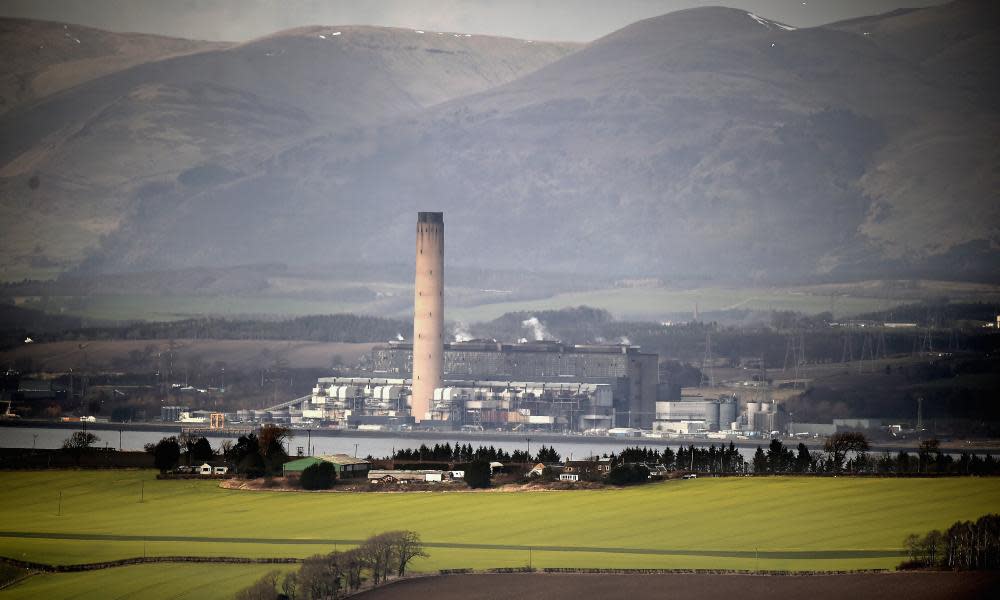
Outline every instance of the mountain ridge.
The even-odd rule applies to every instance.
[[[326,131],[312,130],[258,155],[254,163],[216,181],[209,177],[195,188],[164,180],[123,202],[129,211],[86,262],[87,270],[133,270],[281,261],[293,264],[310,256],[331,256],[360,263],[383,262],[409,253],[413,211],[439,209],[449,213],[448,255],[455,265],[512,268],[531,263],[571,271],[757,281],[941,273],[989,279],[1000,247],[994,165],[1000,163],[994,144],[1000,125],[980,70],[971,70],[961,86],[938,77],[939,67],[924,63],[924,52],[900,53],[889,38],[899,27],[888,22],[922,15],[926,31],[962,25],[957,47],[971,39],[986,45],[997,39],[994,23],[962,15],[993,10],[984,2],[969,2],[799,30],[738,9],[698,8],[640,21],[509,80],[414,110]],[[306,31],[317,45],[323,29]],[[864,33],[882,23],[877,37]]]

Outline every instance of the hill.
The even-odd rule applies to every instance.
[[[990,58],[981,52],[997,42],[996,10],[989,1],[966,0],[943,6],[800,30],[745,11],[722,8],[688,9],[635,23],[572,52],[558,45],[507,78],[484,74],[502,70],[501,50],[523,58],[526,41],[481,41],[494,71],[477,70],[474,77],[454,76],[452,52],[479,39],[397,30],[300,29],[227,50],[162,61],[74,89],[74,105],[104,95],[109,82],[125,80],[138,97],[186,94],[199,100],[127,119],[132,104],[99,115],[45,155],[42,185],[60,190],[56,199],[23,191],[36,143],[61,127],[56,99],[0,131],[0,156],[6,160],[0,202],[42,229],[102,197],[105,219],[96,225],[77,214],[66,227],[92,223],[87,270],[140,270],[262,263],[395,262],[411,253],[414,211],[432,209],[448,212],[448,263],[457,266],[553,270],[708,281],[772,282],[891,277],[996,280],[998,252],[1000,129]],[[435,95],[420,85],[432,73],[453,86],[453,93]],[[164,123],[139,136],[135,123]],[[96,232],[107,234],[100,249],[90,253]],[[294,61],[271,71],[265,58]],[[219,117],[205,121],[205,106],[217,106]],[[21,256],[50,256],[47,246]],[[365,56],[378,68],[356,69]],[[61,253],[72,264],[83,255]],[[158,77],[137,76],[152,67]]]
[[[0,18],[0,64],[5,65],[0,82],[0,115],[78,84],[139,64],[174,56],[227,47],[226,43],[198,41],[143,34],[121,34],[75,25],[26,19]]]
[[[9,112],[0,119],[0,206],[6,262],[39,268],[51,265],[63,269],[78,263],[102,236],[116,231],[127,219],[143,220],[142,201],[171,190],[188,199],[198,196],[207,186],[222,185],[255,171],[277,151],[316,135],[377,123],[511,80],[568,53],[575,45],[538,43],[494,37],[369,27],[308,27],[283,32],[247,43],[145,63],[76,85],[60,93]]]
[[[201,264],[209,256],[222,263],[275,260],[295,261],[325,252],[362,262],[409,254],[413,212],[431,207],[448,213],[450,262],[514,268],[527,264],[586,272],[647,273],[675,277],[776,281],[799,278],[932,274],[949,278],[995,278],[998,209],[995,138],[1000,131],[995,107],[980,100],[987,83],[972,76],[965,87],[933,76],[919,53],[903,55],[844,25],[797,30],[736,9],[706,8],[681,11],[633,24],[535,72],[504,85],[444,103],[393,123],[318,137],[285,150],[257,174],[198,194],[170,194],[143,204],[142,218],[128,221],[95,262],[105,268],[161,268]],[[965,27],[968,36],[996,39],[989,20],[952,19],[955,11],[990,12],[988,2],[952,4],[925,14],[927,29]],[[907,15],[885,15],[871,23],[888,23]],[[333,224],[341,231],[365,233],[328,236]]]

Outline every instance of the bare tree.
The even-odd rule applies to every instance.
[[[387,534],[380,534],[371,537],[358,548],[365,559],[372,576],[373,585],[377,585],[387,579],[390,572],[394,571],[395,561],[395,552],[393,538]]]
[[[362,572],[367,566],[367,562],[364,555],[359,547],[340,553],[337,561],[341,571],[346,577],[347,585],[351,591],[355,591],[360,588],[362,581]]]
[[[298,586],[298,574],[294,572],[286,573],[282,581],[281,589],[285,597],[289,600],[296,600],[299,587]]]
[[[388,537],[391,542],[394,553],[394,563],[399,577],[404,576],[407,565],[415,558],[429,556],[424,550],[419,534],[417,532],[408,530],[400,530],[388,532],[383,535]]]
[[[267,574],[250,586],[238,592],[235,596],[236,600],[276,600],[278,596],[276,589],[276,585],[279,574],[278,570],[267,573]]]

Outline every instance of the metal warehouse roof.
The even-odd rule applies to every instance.
[[[314,457],[303,457],[283,464],[283,471],[288,472],[297,472],[305,470],[308,467],[321,462],[328,462],[338,466],[359,465],[363,465],[368,464],[368,461],[344,454],[338,454],[334,455],[325,455]]]
[[[289,472],[298,472],[303,471],[310,466],[323,462],[323,459],[316,457],[306,457],[298,459],[283,464],[282,471]]]

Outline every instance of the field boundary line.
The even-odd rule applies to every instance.
[[[52,564],[21,560],[5,556],[0,556],[0,562],[16,567],[35,571],[20,580],[22,580],[38,572],[53,573],[79,572],[155,563],[209,563],[232,564],[301,564],[305,559],[297,558],[259,558],[212,556],[169,556],[137,557],[92,563],[62,564]]]
[[[900,549],[876,549],[866,550],[854,549],[832,550],[733,550],[669,549],[610,547],[503,544],[485,544],[425,541],[422,545],[428,548],[563,552],[682,556],[695,556],[727,558],[805,559],[892,558],[904,556],[906,551]],[[155,542],[189,542],[286,545],[361,545],[365,540],[340,539],[296,538],[252,538],[154,535],[145,536],[133,535],[75,533],[12,532],[0,531],[0,538],[47,539],[90,541]]]

